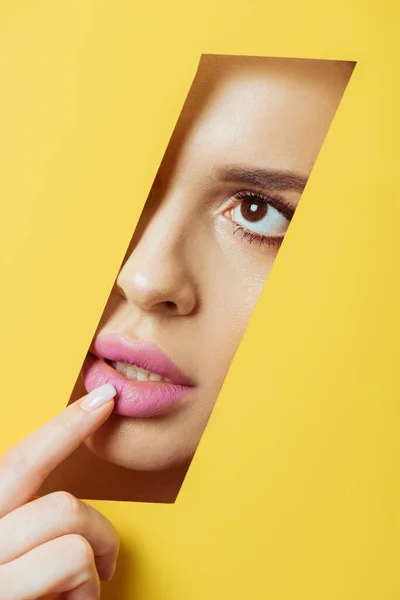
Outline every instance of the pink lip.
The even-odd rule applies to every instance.
[[[85,360],[83,370],[85,386],[88,392],[105,383],[112,383],[117,391],[114,412],[123,416],[136,417],[150,417],[173,408],[180,402],[184,395],[194,387],[194,383],[155,345],[143,342],[133,344],[120,335],[114,334],[107,334],[97,338]],[[128,363],[156,373],[170,381],[168,382],[142,382],[126,379],[103,359]]]

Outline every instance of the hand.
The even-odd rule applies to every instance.
[[[98,600],[100,592],[99,579],[108,580],[113,576],[119,547],[119,539],[116,531],[109,521],[96,510],[65,492],[58,492],[33,500],[34,495],[50,472],[71,453],[109,417],[113,409],[115,390],[112,385],[106,384],[69,406],[52,420],[10,449],[0,460],[0,600],[35,600],[48,594],[61,594],[63,598],[70,600]]]

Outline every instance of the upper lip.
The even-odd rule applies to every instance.
[[[122,362],[142,368],[157,374],[167,379],[172,383],[179,385],[194,386],[193,381],[187,377],[173,361],[162,351],[156,345],[149,342],[131,342],[121,335],[117,334],[105,334],[97,337],[94,341],[90,350],[95,356],[111,361]]]

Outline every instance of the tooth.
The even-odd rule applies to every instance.
[[[130,365],[124,362],[114,361],[110,363],[116,370],[118,372],[124,375],[127,379],[131,380],[146,381],[158,382],[162,381],[165,382],[169,382],[168,379],[156,373],[153,373],[145,369],[137,367],[136,365]]]
[[[138,381],[146,381],[147,379],[148,371],[147,371],[144,369],[137,367],[137,372],[136,377]]]
[[[162,380],[162,377],[159,375],[155,373],[150,373],[149,378],[150,381],[157,381],[157,382]]]
[[[125,376],[129,379],[134,379],[135,377],[135,370],[133,366],[127,366],[126,371],[126,372]]]

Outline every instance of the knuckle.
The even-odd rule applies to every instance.
[[[62,513],[62,518],[67,520],[72,525],[79,525],[85,517],[85,505],[74,496],[68,492],[62,491],[51,493],[50,497],[55,506],[56,511]]]
[[[74,557],[76,562],[80,565],[81,571],[91,574],[93,570],[94,560],[94,554],[92,548],[87,540],[82,536],[75,534],[71,534],[69,537],[70,550]]]

